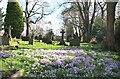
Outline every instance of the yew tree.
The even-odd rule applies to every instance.
[[[13,2],[10,1],[12,0],[8,0],[8,2],[7,6],[5,20],[4,18],[5,25],[4,26],[6,34],[7,32],[10,36],[9,31],[11,30],[12,37],[18,37],[19,38],[24,29],[24,21],[23,12],[17,0]]]

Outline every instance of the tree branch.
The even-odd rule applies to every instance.
[[[92,25],[95,17],[96,9],[96,2],[94,2],[94,9],[91,20],[91,25]]]
[[[29,16],[31,14],[35,7],[37,3],[38,2],[35,2],[28,14]]]
[[[84,14],[83,16],[82,9],[79,2],[77,2],[78,8],[83,21],[85,21]]]
[[[43,13],[33,12],[32,13],[29,17],[31,17],[37,14],[43,15],[41,14]]]
[[[83,30],[85,29],[76,24],[72,22],[69,22],[72,24],[78,27]]]
[[[35,21],[30,20],[32,21],[29,22],[35,24],[43,18],[43,14],[40,18],[39,16]]]

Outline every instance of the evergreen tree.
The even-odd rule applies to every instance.
[[[13,37],[17,36],[15,37],[19,38],[24,28],[24,21],[23,12],[18,2],[17,1],[15,2],[9,2],[9,0],[8,1],[6,12],[6,15],[4,20],[5,24],[4,27],[5,25],[5,32],[9,33],[9,29],[11,29],[11,31],[12,37]],[[11,28],[8,27],[12,26],[11,27]]]

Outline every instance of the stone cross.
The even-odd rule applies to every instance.
[[[62,29],[63,30],[59,33],[62,33],[62,40],[64,40],[64,35],[65,31]]]
[[[66,45],[64,39],[64,33],[66,32],[62,29],[60,33],[62,33],[62,39],[60,41],[59,45],[65,45],[66,47],[67,43]]]

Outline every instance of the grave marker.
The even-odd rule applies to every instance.
[[[65,32],[62,28],[62,31],[60,32],[62,35],[59,45],[66,45],[64,39],[64,34]]]
[[[80,39],[77,34],[77,33],[72,36],[75,36],[71,39],[70,40],[70,46],[80,46]]]
[[[0,45],[9,45],[9,37],[7,33],[4,33],[4,34],[0,36]]]

